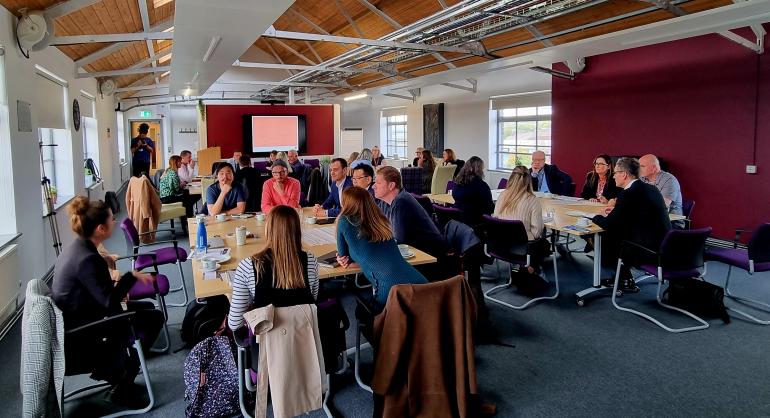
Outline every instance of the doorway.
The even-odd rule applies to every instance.
[[[130,120],[130,136],[133,140],[138,134],[139,126],[143,123],[149,124],[149,131],[147,135],[155,144],[154,150],[151,158],[150,175],[151,177],[158,168],[164,168],[165,164],[163,160],[163,147],[162,126],[160,120]]]

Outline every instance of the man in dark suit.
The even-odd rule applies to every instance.
[[[260,182],[260,178],[257,169],[251,166],[251,158],[247,155],[241,155],[239,158],[239,169],[235,172],[234,181],[236,183],[242,184],[247,193],[246,207],[245,211],[250,212],[256,212],[260,211],[261,187],[264,181]]]
[[[604,216],[596,215],[592,221],[606,231],[602,236],[602,258],[605,265],[612,268],[616,267],[622,240],[627,240],[652,250],[657,251],[666,233],[671,227],[668,211],[662,196],[656,188],[639,180],[639,162],[632,158],[622,158],[617,161],[613,176],[618,187],[624,189],[618,194],[615,206],[606,208]],[[623,253],[624,262],[620,272],[620,288],[626,291],[638,291],[630,271],[630,267],[648,261],[650,255],[642,251],[628,246]],[[603,284],[610,286],[614,279],[610,281],[603,280]]]
[[[543,151],[536,151],[532,153],[532,165],[530,172],[533,182],[533,190],[541,192],[551,193],[559,195],[571,195],[570,188],[572,181],[571,177],[567,173],[563,172],[555,165],[545,164],[546,156]]]
[[[341,158],[334,158],[330,164],[330,178],[331,176],[330,192],[327,198],[322,205],[314,205],[314,214],[318,217],[336,217],[340,212],[342,208],[341,199],[342,191],[347,188],[353,185],[352,179],[346,175],[347,161]]]

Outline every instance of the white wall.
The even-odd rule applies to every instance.
[[[196,151],[199,147],[199,138],[197,133],[180,133],[180,131],[191,130],[197,131],[197,105],[170,105],[170,121],[171,141],[168,145],[172,150],[172,155],[178,155],[184,150]]]
[[[444,124],[444,148],[452,148],[460,158],[466,160],[475,154],[488,162],[490,145],[489,128],[489,96],[544,90],[551,89],[551,76],[529,70],[517,70],[511,69],[492,73],[479,78],[476,93],[439,85],[423,88],[415,103],[407,100],[383,96],[346,102],[342,106],[342,128],[364,128],[364,146],[370,148],[375,145],[380,145],[380,124],[379,117],[381,109],[398,106],[407,106],[407,137],[410,149],[408,155],[412,156],[414,149],[423,145],[422,104],[445,103]],[[507,177],[507,173],[490,172],[486,180],[495,188],[500,178]],[[468,84],[459,80],[458,84]]]
[[[29,280],[43,277],[54,264],[55,258],[50,231],[41,206],[41,194],[38,146],[38,120],[33,106],[32,111],[32,132],[18,132],[17,99],[34,104],[35,84],[38,80],[35,69],[35,64],[41,65],[68,82],[67,125],[71,134],[75,191],[84,195],[82,128],[78,133],[72,127],[71,113],[72,99],[80,97],[80,89],[97,97],[97,113],[100,147],[100,170],[108,188],[115,189],[120,185],[116,179],[117,161],[117,136],[113,134],[115,130],[115,112],[111,97],[102,98],[97,95],[97,84],[95,79],[74,79],[74,63],[56,48],[48,48],[40,52],[33,52],[29,60],[21,55],[14,38],[15,18],[4,8],[0,8],[0,43],[5,49],[7,98],[9,105],[10,145],[12,170],[13,198],[15,209],[15,229],[23,235],[17,241],[20,245],[17,253],[20,257],[18,277],[8,278],[0,271],[0,278],[18,280],[22,290],[20,298],[24,296],[23,290]],[[62,240],[66,246],[74,238],[68,223],[66,205],[58,210],[57,217]],[[107,138],[107,127],[111,130],[111,137]],[[3,196],[4,201],[12,196]]]

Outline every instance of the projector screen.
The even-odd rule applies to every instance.
[[[285,151],[292,149],[302,152],[305,147],[305,115],[290,115],[286,116],[272,115],[268,116],[244,115],[244,150],[252,154],[257,155],[268,153],[272,150]]]

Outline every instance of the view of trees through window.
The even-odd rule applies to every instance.
[[[546,162],[550,163],[552,143],[551,138],[551,116],[552,110],[551,106],[498,109],[497,116],[497,130],[496,157],[497,169],[510,170],[518,165],[531,166],[531,153],[539,149],[546,154]]]

